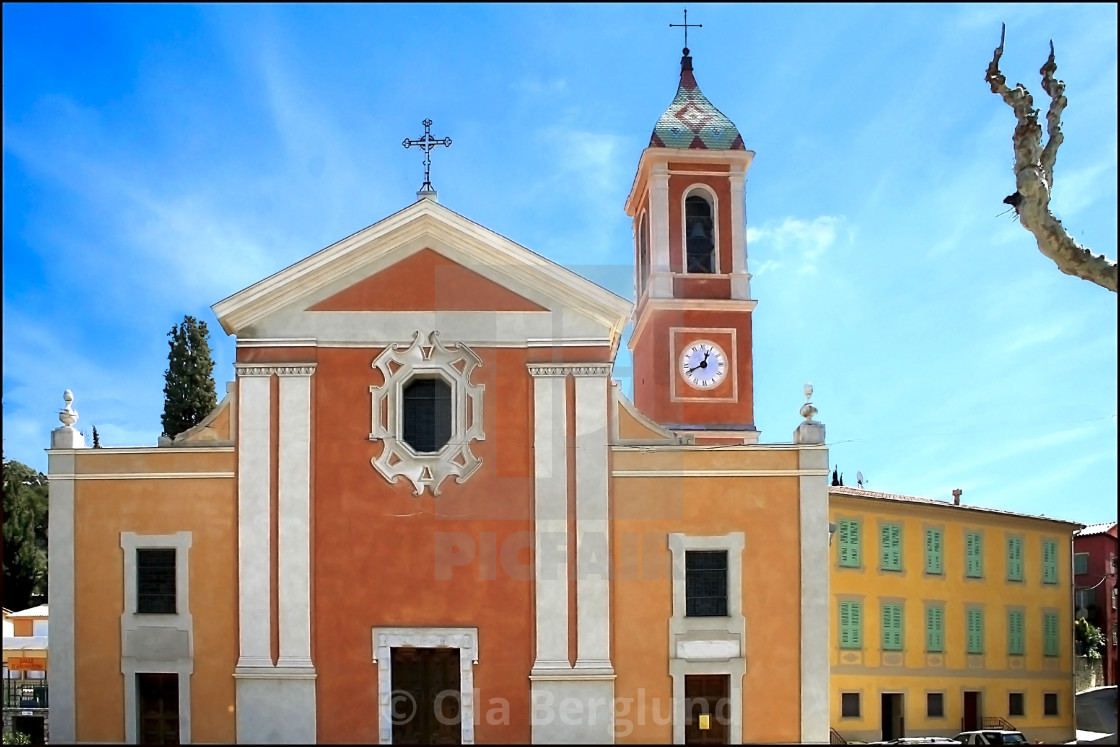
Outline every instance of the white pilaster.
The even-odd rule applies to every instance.
[[[804,446],[799,447],[800,491],[801,631],[801,742],[829,742],[829,625],[828,470],[829,460],[827,446]],[[804,474],[808,469],[819,474]]]
[[[76,743],[75,628],[74,517],[75,499],[75,481],[71,478],[61,478],[54,475],[75,475],[75,455],[71,452],[52,452],[48,452],[48,479],[49,511],[48,542],[49,546],[48,569],[50,596],[50,637],[47,655],[50,675],[50,735],[52,741],[62,743]]]
[[[730,201],[732,258],[731,271],[732,299],[746,300],[750,298],[746,232],[745,197],[745,182],[746,166],[732,163],[730,177],[731,203]]]
[[[669,232],[668,220],[669,208],[669,176],[667,164],[652,164],[649,180],[651,267],[649,282],[649,298],[673,298],[672,277],[670,267]]]
[[[567,409],[565,383],[568,367],[560,365],[530,365],[528,369],[534,380],[534,493],[536,656],[533,670],[571,669],[568,654],[568,566],[567,555],[568,533],[567,508]]]
[[[271,667],[270,534],[271,465],[270,460],[270,379],[273,367],[237,364],[239,390],[238,449],[238,524],[239,634],[240,652],[238,667]]]
[[[610,608],[609,487],[607,453],[608,378],[611,368],[610,364],[594,364],[575,368],[575,441],[577,548],[577,668],[611,671],[609,644],[610,634]]]
[[[279,653],[277,667],[311,667],[310,532],[310,436],[311,418],[310,407],[311,381],[314,365],[278,367],[279,381],[278,559]]]

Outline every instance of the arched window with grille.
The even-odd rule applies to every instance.
[[[685,200],[686,273],[715,273],[715,245],[712,203],[704,196],[697,192],[693,192]]]

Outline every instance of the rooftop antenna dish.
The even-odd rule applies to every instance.
[[[857,485],[862,489],[864,482],[864,478],[861,471],[857,471],[857,475],[856,477],[857,481]]]

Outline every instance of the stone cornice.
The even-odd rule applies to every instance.
[[[289,364],[289,365],[246,363],[235,363],[234,367],[238,376],[270,376],[274,374],[280,376],[310,376],[315,372],[316,363]]]
[[[527,368],[532,377],[563,377],[567,376],[608,377],[611,373],[613,364],[607,363],[528,363]]]

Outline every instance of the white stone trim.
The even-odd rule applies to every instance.
[[[668,542],[672,556],[673,614],[670,620],[669,650],[668,654],[674,701],[673,724],[673,743],[684,743],[685,676],[695,674],[727,674],[730,678],[730,712],[729,739],[732,744],[742,743],[743,712],[742,703],[742,683],[746,667],[745,619],[742,613],[742,554],[745,544],[744,532],[732,532],[721,536],[692,536],[681,533],[669,533]],[[691,550],[726,550],[728,554],[728,617],[686,617],[686,586],[685,553]]]
[[[271,388],[270,375],[243,374],[239,367],[238,374],[239,393],[238,444],[238,522],[239,654],[238,667],[272,667],[271,648],[271,440]]]
[[[191,715],[190,676],[193,672],[193,620],[189,607],[189,551],[192,545],[192,533],[188,531],[165,535],[143,535],[132,532],[120,532],[120,543],[123,553],[123,568],[124,610],[121,616],[121,671],[124,676],[124,694],[125,742],[131,744],[138,743],[138,721],[136,679],[137,673],[173,673],[178,675],[178,697],[180,744],[191,743]],[[137,550],[153,548],[175,549],[176,610],[174,614],[137,614]]]
[[[235,476],[235,472],[153,472],[149,473],[85,473],[52,475],[50,479],[87,480],[132,480],[165,479],[177,480],[186,479],[231,479]]]
[[[641,316],[634,320],[634,328],[627,345],[629,349],[633,350],[646,330],[650,319],[655,311],[676,311],[699,310],[752,312],[757,305],[757,301],[751,300],[727,299],[681,299],[651,296],[643,304]],[[668,282],[671,292],[672,282],[671,274],[668,278]],[[731,277],[733,282],[735,276],[714,276],[710,275],[706,277]]]
[[[136,447],[101,447],[95,452],[88,448],[74,449],[47,449],[48,454],[55,453],[64,454],[75,453],[104,455],[109,454],[123,454],[136,455],[180,453],[207,453],[232,452],[235,446],[227,445],[172,446]]]
[[[73,743],[77,741],[76,727],[75,634],[75,539],[74,535],[75,483],[70,476],[74,471],[75,453],[70,450],[61,451],[51,450],[48,454],[48,491],[49,513],[48,540],[50,551],[48,557],[48,571],[50,594],[50,643],[47,654],[50,677],[50,728],[52,742]]]
[[[529,365],[529,372],[533,376],[534,460],[534,500],[533,504],[535,595],[535,631],[536,651],[533,673],[543,670],[571,670],[568,652],[568,579],[567,426],[566,368],[562,365],[537,366]]]
[[[311,376],[314,366],[279,374],[278,538],[278,598],[279,644],[278,667],[311,667],[310,532],[310,502]]]
[[[646,295],[648,299],[673,297],[673,288],[670,261],[668,216],[669,210],[669,173],[667,164],[659,163],[651,166],[649,174],[650,246],[650,271],[647,283]]]
[[[575,463],[577,603],[577,669],[592,669],[613,672],[610,659],[610,547],[608,441],[609,366],[598,366],[596,374],[575,374]]]
[[[402,647],[431,648],[457,648],[460,653],[460,719],[462,744],[474,744],[475,694],[473,667],[479,660],[478,629],[473,627],[373,627],[372,632],[373,662],[377,664],[378,690],[378,731],[380,744],[392,744],[392,692],[391,649]]]
[[[698,470],[676,469],[665,469],[661,470],[651,469],[615,469],[610,472],[613,477],[639,477],[643,478],[654,477],[674,478],[735,477],[781,477],[804,476],[826,476],[830,473],[827,469],[821,470],[812,469],[804,470],[797,469],[779,470],[721,469]]]
[[[370,386],[371,402],[371,428],[369,440],[383,442],[382,454],[370,460],[373,467],[391,484],[403,476],[412,483],[414,495],[419,496],[426,489],[438,497],[445,477],[454,476],[457,483],[465,483],[483,463],[471,450],[471,441],[485,439],[483,397],[485,386],[471,382],[471,372],[483,362],[470,348],[460,344],[443,345],[436,330],[427,335],[428,346],[421,344],[421,331],[415,331],[410,345],[389,344],[373,361],[372,367],[381,371],[384,381],[381,386]],[[451,388],[452,405],[450,441],[435,453],[416,453],[403,439],[404,386],[416,376],[438,376]]]
[[[800,741],[824,743],[829,740],[830,716],[830,672],[829,581],[830,577],[828,479],[828,450],[816,448],[799,450],[799,466],[803,468],[799,476],[801,629],[801,736]]]
[[[738,359],[737,330],[733,327],[670,327],[670,351],[669,362],[670,402],[703,402],[707,403],[726,402],[739,402],[738,379],[739,363]],[[718,349],[725,359],[731,384],[731,395],[717,397],[705,394],[704,390],[693,387],[685,381],[680,372],[681,357],[686,347],[700,342],[704,342]],[[725,351],[723,346],[709,338],[700,335],[728,335],[730,339],[729,350]]]

